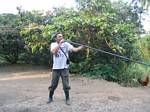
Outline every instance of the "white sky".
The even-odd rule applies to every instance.
[[[75,6],[75,1],[73,0],[0,0],[0,13],[17,13],[16,7],[18,6],[22,6],[23,9],[31,11],[32,10],[51,10],[53,6],[54,7],[64,6],[67,7],[71,7]]]
[[[16,7],[19,6],[23,6],[21,7],[25,10],[31,11],[32,10],[52,10],[53,7],[57,7],[64,6],[69,8],[71,7],[75,7],[75,0],[0,0],[0,13],[14,13],[16,14],[17,12]],[[146,20],[145,19],[144,26],[146,31],[150,31],[150,13],[149,15]],[[125,1],[127,0],[123,0]]]

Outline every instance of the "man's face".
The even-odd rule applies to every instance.
[[[59,42],[61,42],[59,41],[63,39],[63,36],[60,32],[60,34],[57,34],[56,41]]]

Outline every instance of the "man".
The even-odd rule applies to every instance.
[[[64,43],[63,34],[61,33],[57,33],[55,36],[55,42],[51,43],[51,51],[53,54],[53,60],[52,77],[51,86],[49,88],[49,99],[47,103],[51,103],[53,100],[53,96],[54,92],[58,85],[59,79],[61,76],[63,87],[63,88],[65,95],[66,99],[65,101],[67,105],[70,105],[69,90],[70,90],[69,81],[69,73],[68,69],[69,65],[68,60],[69,59],[68,56],[68,52],[70,51],[77,52],[83,48],[83,46],[75,47],[70,44],[71,43],[65,42]]]

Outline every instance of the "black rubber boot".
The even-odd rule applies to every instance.
[[[69,91],[65,91],[66,101],[65,100],[66,105],[71,105],[70,99],[69,96]]]
[[[49,92],[49,98],[47,104],[51,103],[53,100],[53,95],[54,93],[51,89]]]

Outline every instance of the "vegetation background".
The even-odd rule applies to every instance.
[[[51,40],[52,36],[57,32],[63,32],[65,39],[66,39],[88,45],[95,48],[100,49],[113,53],[127,57],[138,61],[142,61],[146,63],[150,63],[150,34],[145,35],[141,37],[141,34],[145,33],[141,21],[141,15],[147,12],[144,8],[148,9],[149,4],[150,4],[149,0],[133,0],[130,4],[119,1],[115,2],[111,2],[110,0],[76,0],[77,5],[77,9],[70,9],[62,7],[60,8],[55,8],[54,11],[48,11],[45,13],[41,11],[26,11],[17,6],[18,14],[0,14],[0,66],[11,64],[32,64],[41,65],[52,66],[52,56],[49,49],[50,49]],[[117,82],[125,86],[138,86],[137,79],[150,72],[149,67],[142,65],[123,60],[116,57],[99,52],[94,51],[86,47],[86,49],[78,53],[70,53],[70,57],[71,61],[70,70],[71,73],[77,74],[94,78],[102,78],[106,80],[113,81]],[[138,2],[142,5],[140,7],[134,2]]]

